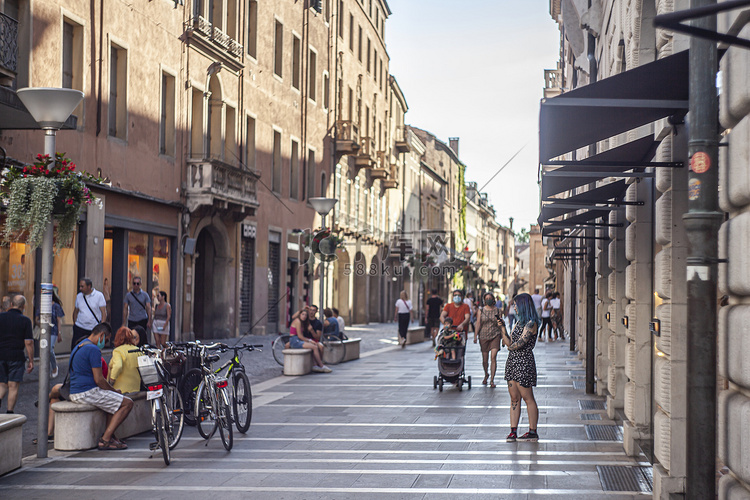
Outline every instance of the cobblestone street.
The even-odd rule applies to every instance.
[[[541,343],[535,348],[540,383],[535,392],[540,410],[540,443],[505,443],[509,422],[509,397],[503,382],[505,350],[498,355],[498,388],[482,386],[481,354],[474,343],[466,350],[467,374],[472,376],[472,389],[460,391],[448,383],[442,392],[433,389],[433,376],[438,373],[430,342],[397,348],[393,325],[363,327],[362,333],[380,336],[359,360],[335,366],[333,373],[298,377],[275,377],[253,385],[254,407],[252,426],[245,436],[236,433],[233,451],[225,452],[217,436],[207,443],[189,426],[172,456],[172,465],[165,467],[160,455],[149,456],[149,434],[130,438],[128,451],[64,453],[51,451],[49,460],[26,459],[23,468],[0,479],[2,498],[61,498],[61,493],[79,498],[307,498],[455,498],[466,495],[476,498],[604,498],[621,499],[650,497],[649,475],[643,475],[639,489],[604,492],[600,476],[612,471],[633,472],[649,465],[645,458],[633,459],[623,455],[619,423],[608,420],[601,399],[584,394],[580,361],[569,353],[567,342]],[[519,433],[527,431],[525,406]]]

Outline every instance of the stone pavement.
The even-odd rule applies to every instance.
[[[333,373],[293,377],[277,377],[254,385],[253,425],[244,437],[236,433],[233,451],[225,452],[217,435],[206,444],[194,428],[187,428],[169,467],[165,466],[159,455],[150,456],[148,435],[130,438],[128,451],[52,453],[48,460],[27,459],[23,469],[0,478],[0,498],[22,498],[244,498],[281,499],[458,498],[527,499],[536,498],[617,499],[649,497],[647,472],[642,478],[643,493],[633,486],[630,491],[604,491],[597,466],[608,468],[607,472],[624,473],[651,469],[643,456],[633,460],[622,453],[621,428],[607,417],[601,398],[586,395],[582,387],[584,373],[579,360],[568,352],[567,343],[539,343],[535,350],[539,373],[536,395],[540,409],[540,443],[505,443],[509,427],[509,396],[503,382],[505,351],[500,351],[496,390],[481,385],[481,356],[473,343],[467,350],[467,374],[472,376],[472,389],[460,391],[448,384],[442,393],[432,388],[437,369],[430,343],[371,350],[362,359],[334,367]],[[525,406],[519,434],[527,431]]]

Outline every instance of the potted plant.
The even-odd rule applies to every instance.
[[[56,153],[54,159],[47,155],[37,155],[34,164],[21,167],[13,166],[2,172],[2,202],[6,209],[6,215],[4,235],[5,240],[22,242],[30,246],[32,250],[40,246],[47,226],[53,219],[57,222],[55,234],[55,248],[59,249],[69,245],[76,227],[80,219],[80,211],[83,206],[95,203],[101,208],[102,203],[90,190],[87,184],[105,184],[105,180],[82,171],[75,171],[76,165],[62,154]]]

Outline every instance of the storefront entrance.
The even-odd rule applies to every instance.
[[[227,251],[227,246],[219,231],[213,226],[208,226],[201,230],[198,236],[196,246],[193,326],[196,339],[205,339],[224,338],[232,336],[229,330],[230,309],[227,264],[229,259]]]

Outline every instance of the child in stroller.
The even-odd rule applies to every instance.
[[[452,360],[456,360],[456,347],[460,347],[465,346],[465,338],[462,337],[461,332],[457,331],[452,324],[452,318],[448,317],[445,320],[444,326],[438,336],[435,349],[435,360],[439,357],[448,358]]]

